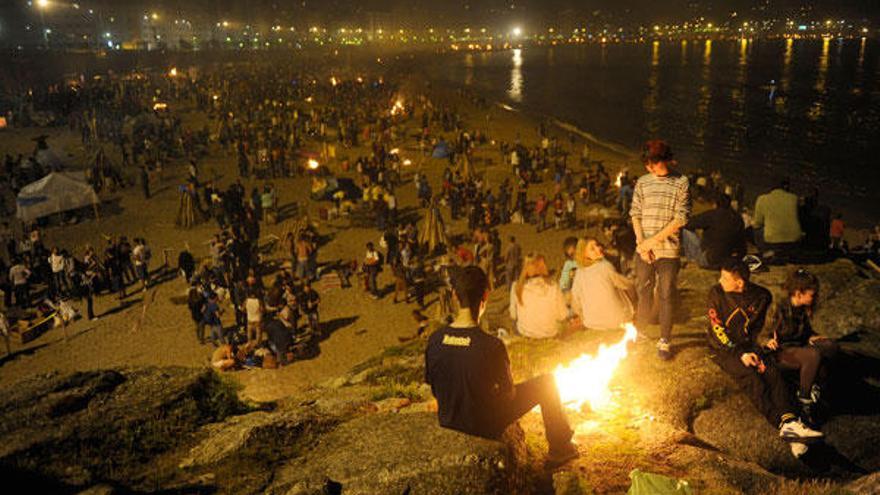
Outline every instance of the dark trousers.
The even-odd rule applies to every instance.
[[[763,416],[776,428],[780,425],[784,416],[793,416],[795,409],[792,403],[790,392],[779,369],[774,363],[765,360],[766,370],[761,374],[755,367],[746,367],[741,361],[739,355],[727,354],[713,355],[713,360],[718,366],[735,380],[740,388]]]
[[[801,347],[785,347],[779,350],[776,356],[780,367],[789,370],[798,370],[800,375],[799,390],[802,396],[809,397],[813,384],[824,381],[827,377],[827,362],[837,354],[839,346],[836,342],[829,340],[819,340],[813,344]]]
[[[545,435],[551,450],[562,448],[569,442],[573,434],[564,412],[554,378],[551,374],[545,374],[515,385],[515,397],[507,402],[499,405],[498,410],[499,429],[496,435],[489,435],[496,437],[500,435],[508,425],[512,424],[536,405],[540,405],[545,431]]]
[[[378,283],[377,284],[378,269],[371,267],[367,269],[367,274],[368,288],[371,293],[376,296],[379,296]]]
[[[14,285],[15,301],[16,305],[21,308],[26,308],[30,306],[29,288],[28,284]]]
[[[85,294],[87,306],[87,317],[90,321],[95,318],[93,301],[93,294],[91,288],[87,289]]]
[[[674,296],[677,284],[677,277],[680,264],[678,258],[664,258],[658,259],[652,264],[645,262],[640,256],[636,256],[636,287],[638,298],[636,317],[636,326],[643,327],[653,320],[654,315],[659,314],[661,338],[671,340],[674,312]],[[657,301],[656,308],[654,293],[656,285],[657,291]]]
[[[4,305],[7,309],[13,305],[13,293],[11,284],[7,284],[0,287],[0,291],[1,289],[4,293]]]
[[[205,324],[200,321],[196,321],[195,324],[196,335],[199,343],[202,344],[205,342]]]

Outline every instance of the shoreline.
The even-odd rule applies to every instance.
[[[577,137],[579,144],[586,142],[590,144],[593,160],[606,164],[606,168],[612,176],[624,168],[637,176],[643,175],[638,151],[625,145],[601,138],[594,132],[581,128],[577,124],[564,121],[551,113],[531,110],[510,101],[494,91],[448,79],[433,77],[422,69],[419,74],[436,86],[445,86],[458,91],[462,90],[483,97],[492,108],[503,110],[502,115],[508,115],[515,120],[511,125],[517,126],[516,120],[524,120],[525,129],[535,128],[543,119],[552,125],[548,127],[548,135],[558,137],[560,144],[568,141],[568,135],[573,134]],[[867,211],[872,203],[866,200],[860,205],[849,205],[845,207],[828,203],[826,195],[825,204],[835,211],[843,213],[847,225],[845,238],[852,247],[860,246],[864,243],[874,226],[880,224],[880,216],[872,217]],[[756,198],[770,190],[764,185],[753,180],[757,175],[746,175],[742,177],[729,173],[724,176],[738,181],[744,187],[744,203],[741,207],[746,207],[753,213]],[[698,167],[686,164],[679,164],[679,169],[686,174],[694,172]],[[805,197],[796,187],[794,192],[801,198]],[[621,168],[609,168],[608,164],[622,165]],[[709,169],[704,169],[704,173],[709,173]]]

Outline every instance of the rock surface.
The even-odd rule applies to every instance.
[[[232,387],[221,382],[219,376],[209,370],[178,368],[148,368],[124,371],[97,371],[29,380],[21,384],[0,403],[0,462],[6,470],[43,476],[71,486],[84,486],[96,481],[136,483],[150,470],[153,459],[176,446],[205,423],[222,419],[238,410],[239,404]]]
[[[414,493],[499,494],[517,493],[516,487],[509,485],[515,462],[507,446],[502,443],[467,436],[438,426],[436,416],[427,412],[403,415],[391,414],[368,415],[343,424],[322,438],[318,445],[301,458],[291,460],[276,470],[275,481],[267,492],[294,495],[320,494],[328,478],[342,484],[344,494]]]

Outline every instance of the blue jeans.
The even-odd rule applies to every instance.
[[[680,265],[679,258],[661,258],[650,264],[644,261],[640,256],[635,255],[636,287],[638,298],[636,317],[636,325],[642,328],[650,322],[655,314],[659,313],[659,320],[662,339],[669,341],[671,337],[674,315],[674,297],[677,284],[677,276]],[[654,293],[655,285],[657,289],[657,301],[656,308]]]
[[[701,240],[695,232],[689,230],[683,229],[681,231],[681,247],[683,255],[689,260],[695,262],[701,267],[708,267],[708,262],[705,252],[701,249]]]
[[[210,325],[211,331],[211,338],[213,343],[216,344],[219,342],[223,342],[225,337],[225,333],[223,329],[222,325]]]
[[[308,260],[297,260],[296,265],[296,276],[299,278],[303,278],[306,276],[308,269]]]

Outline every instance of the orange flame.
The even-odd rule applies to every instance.
[[[600,345],[598,352],[594,355],[584,354],[567,365],[559,365],[554,372],[556,382],[562,402],[567,407],[578,410],[586,403],[594,410],[606,409],[611,403],[611,392],[609,388],[609,384],[619,364],[628,354],[628,344],[635,341],[637,334],[636,327],[631,323],[625,323],[624,327],[626,331],[624,337],[618,342],[610,346]]]

